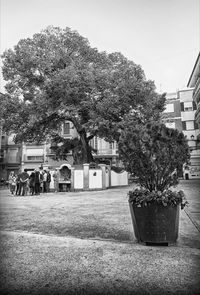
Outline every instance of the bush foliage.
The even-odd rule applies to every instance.
[[[167,128],[163,123],[156,123],[148,123],[144,125],[140,124],[127,126],[127,130],[124,130],[120,139],[119,146],[119,152],[127,170],[128,171],[135,176],[138,177],[140,185],[150,191],[163,191],[171,186],[178,184],[178,175],[177,171],[181,170],[184,163],[188,161],[189,157],[189,149],[186,138],[185,138],[183,133],[176,130]]]
[[[151,204],[159,204],[165,206],[175,206],[179,204],[181,205],[181,209],[183,209],[188,203],[185,197],[185,193],[181,190],[177,192],[178,191],[173,191],[168,189],[162,192],[160,191],[155,191],[149,192],[149,190],[143,188],[139,189],[138,188],[133,191],[129,191],[128,195],[129,197],[129,202],[134,206],[139,207],[143,207],[147,206]]]
[[[119,144],[119,152],[126,168],[131,174],[138,178],[139,183],[142,189],[131,192],[129,192],[130,201],[136,205],[140,204],[143,205],[154,202],[160,203],[164,205],[171,205],[179,203],[182,203],[183,192],[172,192],[169,188],[178,184],[178,171],[182,171],[182,167],[189,159],[189,149],[186,138],[183,133],[177,130],[168,128],[162,123],[158,122],[152,122],[144,124],[136,122],[130,122],[124,130],[121,136]]]

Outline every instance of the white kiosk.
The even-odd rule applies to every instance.
[[[64,192],[70,191],[71,187],[71,165],[69,164],[62,164],[58,169],[58,179],[59,187],[59,191]]]

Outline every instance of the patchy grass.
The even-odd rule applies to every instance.
[[[129,241],[134,239],[133,231],[127,198],[127,192],[129,188],[93,192],[66,193],[50,194],[45,194],[38,196],[14,197],[9,195],[8,192],[1,194],[1,221],[0,226],[1,230],[25,231],[43,234],[63,236],[72,236],[82,238],[89,238],[112,239],[120,241]]]
[[[69,193],[45,194],[38,196],[15,197],[10,195],[7,190],[0,191],[0,230],[22,231],[26,231],[34,233],[62,236],[71,236],[80,238],[113,239],[117,241],[131,241],[135,240],[128,203],[127,192],[132,188],[126,187],[127,188],[113,189],[102,191],[83,192]],[[181,181],[178,189],[183,189],[185,192],[190,204],[188,209],[193,209],[195,200],[199,198],[200,184],[198,180],[196,181]],[[183,234],[182,228],[179,229],[181,238]],[[186,226],[183,222],[182,226]]]

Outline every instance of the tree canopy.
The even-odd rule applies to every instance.
[[[164,107],[165,96],[156,94],[154,82],[146,79],[142,67],[127,59],[120,53],[113,53],[99,52],[96,48],[92,48],[87,39],[68,28],[49,27],[30,38],[20,40],[15,47],[4,52],[2,56],[3,64],[3,76],[6,81],[6,102],[3,114],[5,131],[14,132],[16,142],[22,141],[29,142],[51,140],[54,144],[55,151],[58,157],[63,156],[72,148],[76,162],[93,162],[92,150],[90,146],[90,140],[97,135],[109,141],[118,140],[123,129],[125,120],[129,116],[133,117],[138,114],[143,122],[152,119],[158,120]],[[59,131],[64,121],[72,122],[79,136],[75,139],[65,139]]]

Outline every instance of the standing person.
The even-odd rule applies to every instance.
[[[40,167],[39,169],[39,173],[40,183],[40,192],[44,192],[43,179],[44,178],[43,175],[43,171]]]
[[[14,171],[11,171],[9,175],[8,181],[9,187],[10,192],[12,193],[12,180],[14,175]]]
[[[54,171],[53,175],[51,176],[53,176],[54,186],[54,191],[57,192],[59,191],[59,181],[58,177],[59,179],[57,167]]]
[[[14,173],[12,176],[11,183],[11,187],[10,188],[11,194],[14,194],[16,187],[16,183],[17,177]]]
[[[44,170],[43,175],[43,192],[46,193],[47,191],[47,172],[48,171]]]
[[[26,195],[27,191],[27,187],[29,178],[29,174],[27,173],[27,169],[23,169],[25,170],[21,173],[20,178],[20,183],[21,185],[20,190],[20,195],[21,193],[21,188],[22,190],[22,196]]]
[[[21,190],[21,186],[20,181],[21,173],[19,172],[18,176],[17,174],[16,183],[16,190],[15,195],[20,195]]]
[[[38,169],[35,169],[35,194],[38,195],[40,194],[40,173]]]
[[[47,178],[46,182],[47,186],[46,185],[47,191],[48,192],[50,192],[50,188],[51,176],[49,169],[47,172]]]
[[[35,191],[35,172],[34,171],[32,172],[31,173],[29,177],[29,181],[30,193],[32,195],[34,195]]]

